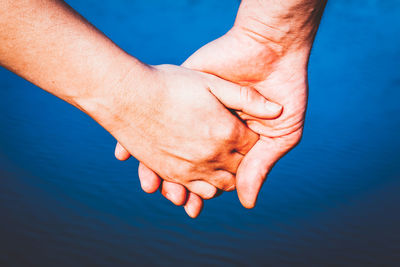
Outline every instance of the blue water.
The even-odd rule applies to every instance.
[[[203,213],[197,220],[188,219],[182,208],[175,207],[157,193],[149,196],[140,190],[137,175],[137,162],[133,159],[124,164],[113,159],[114,139],[84,114],[7,71],[0,68],[0,266],[122,266],[145,265],[175,266],[298,265],[400,265],[400,141],[398,137],[400,132],[400,2],[393,0],[337,0],[329,2],[314,48],[310,64],[310,99],[304,138],[301,144],[276,166],[261,193],[257,207],[249,212],[241,207],[234,192],[207,202]],[[199,47],[223,34],[233,22],[239,1],[227,0],[160,0],[130,1],[126,0],[88,1],[67,1],[127,51],[150,64],[170,63],[179,64]]]

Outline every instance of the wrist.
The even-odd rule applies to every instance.
[[[228,32],[224,38],[228,38],[230,42],[235,42],[240,52],[240,56],[237,55],[239,66],[247,71],[237,77],[233,75],[235,82],[244,81],[248,81],[251,83],[256,83],[264,80],[273,72],[278,72],[288,74],[286,77],[299,75],[305,77],[307,70],[311,47],[306,45],[294,48],[287,48],[270,41],[262,41],[256,39],[243,29],[234,27]]]
[[[136,107],[137,94],[141,91],[145,89],[147,84],[153,79],[151,73],[151,67],[143,63],[128,55],[126,55],[115,61],[107,68],[106,74],[100,74],[95,85],[91,90],[87,90],[81,95],[73,100],[72,104],[90,116],[112,134],[119,130],[115,126],[124,127],[123,122],[124,109],[128,108],[132,109]]]
[[[326,2],[326,0],[290,0],[277,2],[273,0],[242,0],[234,26],[232,30],[240,31],[261,43],[267,46],[277,54],[281,55],[289,53],[310,52]]]

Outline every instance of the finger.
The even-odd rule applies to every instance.
[[[186,188],[190,191],[196,194],[202,198],[205,199],[209,199],[213,198],[216,194],[217,192],[217,188],[214,186],[206,182],[202,181],[192,181],[186,185]]]
[[[225,191],[233,191],[236,187],[236,179],[235,175],[228,171],[224,170],[217,170],[213,175],[213,179],[209,180],[208,183],[220,190]],[[239,161],[235,167],[234,172],[236,173],[238,167],[240,163],[241,162]],[[240,156],[240,161],[243,157],[243,156],[238,153],[234,153]],[[221,165],[221,169],[225,169],[225,167]],[[213,198],[216,196],[215,194]],[[216,194],[218,193],[217,191]]]
[[[198,217],[202,210],[203,206],[203,200],[197,195],[191,192],[190,192],[188,196],[186,204],[185,203],[184,208],[186,212],[191,218],[195,218]]]
[[[252,116],[263,119],[274,119],[280,116],[283,109],[281,105],[275,103],[268,100],[254,89],[250,87],[246,87],[237,85],[223,80],[219,80],[215,79],[212,84],[214,85],[210,87],[211,92],[228,108],[240,111]]]
[[[244,158],[239,166],[236,178],[237,186],[236,184],[239,199],[243,206],[249,209],[254,208],[259,193],[262,186],[274,164],[280,159],[280,153],[276,151],[270,143],[264,140],[259,140]]]
[[[244,150],[242,149],[241,149],[242,143],[241,145],[237,145],[230,153],[226,159],[221,162],[217,165],[221,171],[217,171],[217,173],[212,175],[215,177],[210,181],[209,182],[215,186],[220,189],[225,190],[226,187],[229,187],[236,183],[234,176],[230,175],[231,176],[225,175],[225,173],[236,174],[238,167],[244,156],[241,152],[237,151],[240,150]],[[244,141],[241,140],[243,143],[248,141],[242,140]]]
[[[142,163],[140,163],[139,166],[138,170],[138,174],[142,189],[147,193],[152,193],[156,192],[159,187],[160,187],[161,181],[160,177],[154,172]]]
[[[161,188],[162,187],[161,191],[162,195],[172,202],[174,204],[178,206],[181,206],[185,204],[187,197],[187,192],[186,188],[182,185],[166,181],[164,181],[163,180]]]
[[[118,160],[123,161],[124,161],[130,158],[131,155],[130,154],[118,141],[115,150],[115,156]]]

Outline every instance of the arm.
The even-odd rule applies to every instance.
[[[0,7],[0,64],[42,88],[80,109],[93,118],[115,137],[132,154],[154,170],[164,179],[180,183],[205,198],[213,197],[216,188],[227,189],[234,186],[234,174],[242,157],[241,153],[247,153],[258,136],[249,130],[221,104],[233,109],[238,109],[260,117],[279,116],[281,107],[267,101],[255,91],[247,87],[241,87],[209,75],[173,66],[160,66],[152,67],[142,63],[125,53],[100,32],[62,1],[52,0],[0,0]],[[250,99],[243,99],[242,95],[250,95]]]
[[[1,14],[0,19],[0,64],[45,90],[79,108],[83,108],[84,102],[95,95],[99,96],[107,94],[107,90],[116,86],[131,73],[135,73],[134,77],[139,80],[148,71],[148,67],[124,53],[121,49],[62,1],[24,0],[25,1],[1,0],[0,5]]]

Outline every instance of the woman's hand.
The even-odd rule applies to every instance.
[[[145,75],[149,78],[140,84],[135,83],[135,79],[127,76],[125,86],[115,90],[110,98],[110,104],[102,105],[116,108],[109,110],[111,115],[110,124],[101,123],[119,142],[123,147],[163,179],[170,182],[178,183],[205,199],[213,197],[219,189],[226,191],[233,190],[235,186],[235,173],[243,157],[258,140],[259,136],[246,127],[228,108],[246,113],[259,118],[275,118],[281,114],[281,106],[268,101],[253,89],[231,83],[211,75],[175,66],[163,65],[149,68]]]

